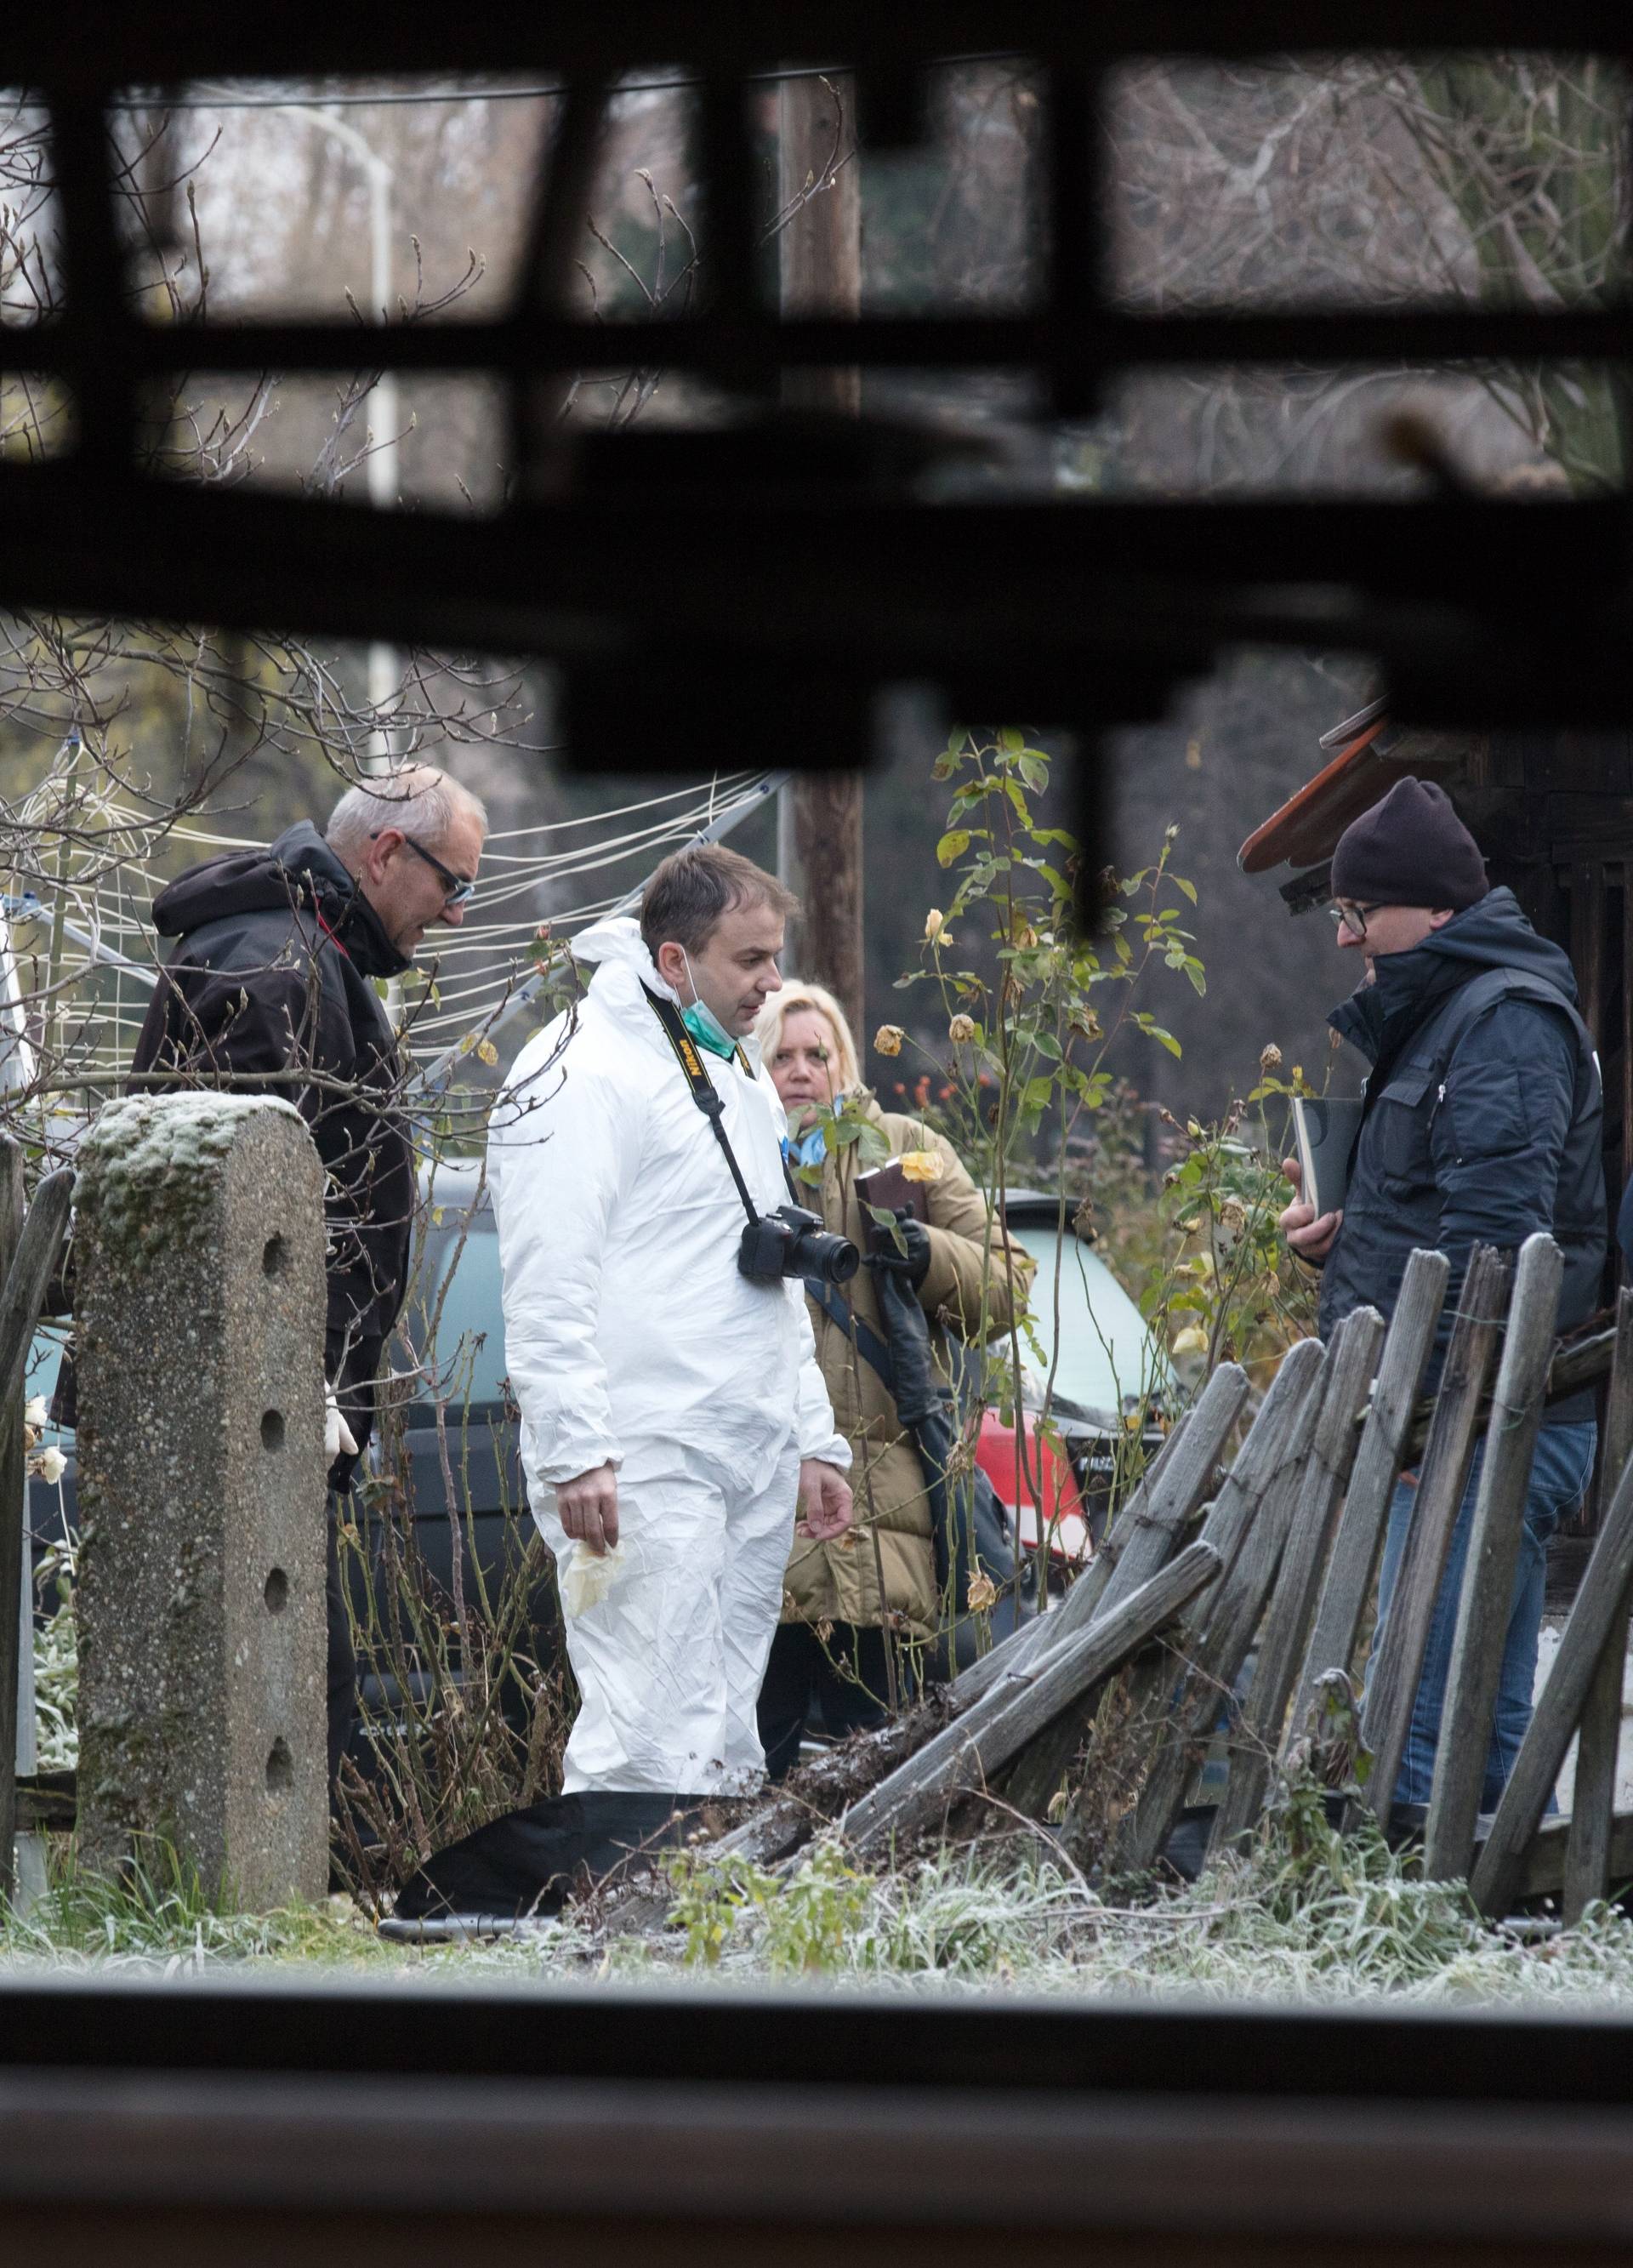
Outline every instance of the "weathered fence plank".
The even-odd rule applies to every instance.
[[[1108,1541],[1108,1549],[1071,1588],[1058,1612],[1043,1618],[1039,1643],[1028,1659],[1034,1663],[1069,1636],[1112,1611],[1169,1560],[1180,1535],[1207,1492],[1248,1389],[1246,1373],[1229,1363],[1216,1371],[1184,1421],[1181,1439],[1166,1443],[1145,1484],[1132,1496]],[[1040,1816],[1046,1810],[1087,1727],[1090,1707],[1085,1705],[1055,1719],[1016,1762],[1004,1788],[1007,1798],[1019,1808]]]
[[[1324,1587],[1289,1721],[1292,1736],[1305,1725],[1318,1679],[1332,1668],[1350,1673],[1364,1614],[1376,1584],[1390,1503],[1404,1458],[1407,1435],[1444,1302],[1449,1264],[1441,1253],[1417,1249],[1409,1258],[1363,1427]]]
[[[1507,1911],[1524,1873],[1526,1847],[1534,1836],[1603,1652],[1633,1576],[1633,1464],[1622,1473],[1554,1663],[1470,1881],[1472,1896],[1483,1912],[1493,1916]]]
[[[1178,1816],[1195,1760],[1195,1742],[1205,1740],[1250,1643],[1279,1563],[1319,1410],[1327,1351],[1311,1339],[1290,1349],[1202,1532],[1224,1561],[1226,1572],[1202,1610],[1181,1619],[1176,1647],[1182,1662],[1176,1693],[1173,1665],[1164,1663],[1139,1697],[1140,1716],[1130,1715],[1131,1737],[1159,1740],[1136,1805],[1122,1823],[1115,1849],[1119,1866],[1139,1872],[1155,1865]],[[1074,1840],[1073,1822],[1069,1815],[1069,1844]]]
[[[1336,1514],[1357,1446],[1354,1421],[1372,1382],[1385,1324],[1374,1308],[1354,1309],[1340,1324],[1330,1347],[1311,1447],[1261,1639],[1254,1675],[1232,1739],[1228,1781],[1212,1834],[1215,1845],[1225,1844],[1254,1827],[1262,1808],[1272,1759],[1281,1745],[1291,1693],[1303,1657],[1333,1537]]]
[[[1467,1547],[1446,1690],[1444,1720],[1451,1734],[1438,1744],[1424,1842],[1424,1873],[1431,1880],[1459,1879],[1469,1867],[1512,1598],[1526,1500],[1563,1279],[1563,1255],[1552,1237],[1538,1232],[1520,1247]]]
[[[1563,1877],[1562,1915],[1567,1926],[1574,1926],[1588,1905],[1608,1895],[1611,1869],[1611,1846],[1629,1627],[1629,1597],[1624,1597],[1593,1678],[1580,1721],[1575,1779]],[[1633,1290],[1623,1286],[1618,1296],[1615,1347],[1601,1450],[1598,1526],[1603,1528],[1615,1490],[1633,1453]]]
[[[1508,1270],[1491,1247],[1476,1247],[1465,1276],[1403,1553],[1367,1690],[1363,1733],[1375,1761],[1364,1800],[1387,1826],[1404,1752],[1435,1608],[1473,1455],[1475,1425],[1504,1313]]]
[[[1001,1705],[967,1712],[843,1815],[842,1831],[858,1852],[874,1848],[926,1826],[955,1795],[982,1787],[1063,1711],[1070,1708],[1081,1694],[1113,1674],[1219,1574],[1222,1562],[1211,1546],[1198,1541],[1090,1624],[1055,1647]]]

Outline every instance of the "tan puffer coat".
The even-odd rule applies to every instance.
[[[931,1514],[917,1452],[877,1373],[820,1307],[810,1302],[817,1351],[839,1428],[852,1445],[855,1526],[831,1543],[797,1537],[786,1575],[783,1620],[881,1624],[879,1573],[883,1570],[885,1609],[901,1616],[916,1638],[933,1638],[944,1617],[935,1569]],[[912,1117],[882,1112],[868,1096],[866,1112],[888,1139],[891,1154],[929,1149],[941,1160],[940,1176],[925,1184],[932,1259],[917,1296],[932,1322],[932,1341],[942,1332],[974,1343],[1008,1329],[1015,1291],[1024,1296],[1034,1263],[994,1225],[988,1252],[989,1215],[984,1200],[949,1143]],[[826,1159],[820,1191],[802,1186],[799,1201],[822,1214],[826,1226],[867,1249],[866,1226],[855,1182],[872,1168],[851,1143]],[[879,1336],[886,1336],[871,1270],[864,1266],[836,1295]]]

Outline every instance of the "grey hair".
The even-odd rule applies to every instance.
[[[482,800],[436,766],[417,763],[349,789],[332,811],[325,835],[329,845],[344,862],[362,857],[363,846],[371,836],[388,828],[428,847],[444,840],[452,823],[461,815],[475,817],[486,835],[489,819]]]

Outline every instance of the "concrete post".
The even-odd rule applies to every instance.
[[[183,1093],[118,1101],[105,1110],[80,1151],[75,1235],[78,1400],[79,1840],[85,1864],[112,1867],[143,1833],[167,1837],[210,1890],[251,1910],[327,1892],[323,1179],[319,1160],[299,1115],[285,1102]]]

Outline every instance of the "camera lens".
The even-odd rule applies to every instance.
[[[806,1231],[797,1240],[791,1257],[795,1264],[790,1271],[835,1285],[845,1283],[857,1274],[861,1261],[857,1247],[848,1239],[820,1231]]]

